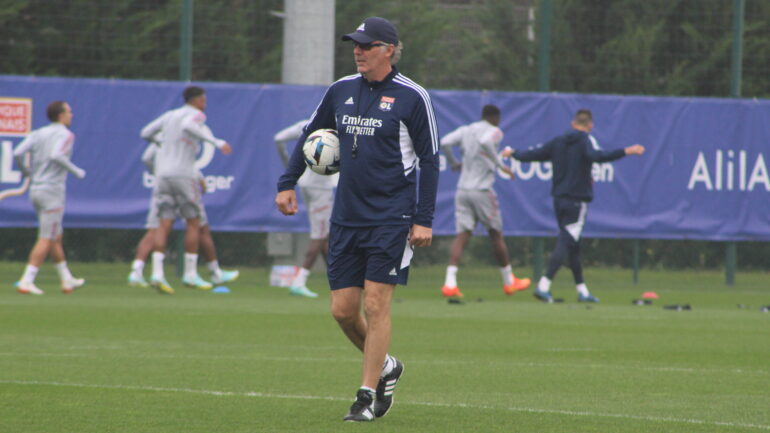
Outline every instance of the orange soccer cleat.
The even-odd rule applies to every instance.
[[[529,278],[520,279],[513,277],[513,283],[509,285],[504,285],[503,290],[506,295],[511,295],[518,291],[522,291],[528,288],[531,282]]]
[[[464,295],[460,292],[458,287],[443,286],[441,290],[444,297],[457,297],[462,298]]]

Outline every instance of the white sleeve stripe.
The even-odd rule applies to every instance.
[[[426,90],[420,86],[399,73],[394,79],[394,81],[405,86],[416,90],[421,96],[426,107],[426,112],[427,112],[431,138],[433,153],[437,153],[439,149],[439,141],[437,137],[437,130],[435,118],[430,97]]]
[[[433,150],[434,154],[438,152],[440,144],[437,138],[437,129],[434,115],[429,95],[425,89],[420,86],[401,74],[398,74],[394,79],[394,81],[416,90],[421,96],[426,105],[426,109],[428,116]]]

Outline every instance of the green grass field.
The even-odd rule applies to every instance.
[[[495,268],[462,269],[459,278],[467,303],[453,306],[439,296],[443,267],[413,268],[411,286],[397,288],[391,352],[405,362],[406,370],[396,395],[396,404],[388,416],[366,425],[341,422],[360,383],[360,354],[347,342],[328,312],[328,292],[317,300],[289,297],[284,289],[268,287],[265,269],[245,269],[229,295],[186,290],[172,277],[178,295],[161,297],[149,289],[128,288],[124,283],[128,265],[72,264],[74,274],[88,278],[87,286],[69,296],[61,295],[52,265],[44,266],[37,284],[48,293],[39,297],[17,295],[11,286],[23,269],[22,263],[0,263],[0,394],[0,433],[62,432],[402,432],[770,432],[770,314],[759,312],[759,306],[770,304],[770,274],[738,273],[736,286],[726,287],[721,272],[642,272],[640,285],[632,286],[629,271],[588,269],[585,277],[602,304],[590,306],[577,304],[569,273],[563,269],[552,288],[566,303],[549,305],[538,303],[529,291],[505,298]],[[653,306],[633,306],[630,301],[648,289],[662,296]],[[662,304],[690,303],[693,311],[667,311]],[[313,274],[310,287],[325,288],[324,275]]]

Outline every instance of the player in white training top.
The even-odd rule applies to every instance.
[[[328,249],[329,223],[333,206],[333,190],[338,180],[338,174],[329,176],[317,174],[311,170],[305,170],[304,174],[297,181],[307,210],[310,227],[310,242],[302,266],[294,277],[289,289],[290,294],[297,296],[304,296],[314,298],[319,295],[306,287],[307,279],[317,258],[321,253],[325,259]],[[298,122],[278,132],[274,137],[278,152],[285,166],[288,162],[288,153],[286,147],[287,142],[296,142],[303,133],[303,129],[309,120],[305,119]]]
[[[458,287],[456,276],[461,255],[476,225],[480,222],[488,231],[494,254],[499,264],[503,283],[503,292],[508,295],[527,288],[530,284],[530,278],[519,279],[514,276],[509,259],[508,251],[502,235],[502,219],[496,193],[493,188],[497,167],[513,178],[513,173],[497,159],[497,149],[503,138],[503,131],[498,127],[500,120],[500,109],[493,105],[485,105],[482,110],[482,119],[469,125],[462,126],[442,138],[441,145],[448,160],[454,169],[461,169],[455,203],[455,214],[457,235],[452,244],[445,282],[441,293],[448,297],[459,297],[463,296]],[[462,163],[456,162],[450,147],[459,145],[462,156]],[[510,150],[505,150],[502,155],[510,157]]]
[[[185,259],[183,283],[188,286],[205,290],[212,289],[212,284],[202,279],[197,272],[197,253],[200,239],[201,197],[195,165],[196,157],[201,142],[212,143],[226,155],[232,152],[231,146],[223,140],[216,138],[205,124],[206,117],[204,113],[207,101],[205,91],[198,86],[190,86],[184,90],[183,95],[185,103],[182,107],[166,112],[143,128],[140,136],[149,142],[160,141],[160,148],[155,158],[155,174],[160,222],[155,239],[153,258],[153,269],[150,284],[162,293],[173,294],[173,289],[166,281],[163,268],[167,239],[177,212],[186,220],[185,247]]]
[[[157,195],[157,188],[153,187],[146,223],[147,231],[138,244],[136,250],[136,254],[131,266],[131,271],[128,276],[128,285],[138,287],[150,287],[143,275],[145,261],[152,251],[157,230],[160,224],[159,211]],[[220,269],[215,244],[209,226],[205,206],[201,206],[200,236],[200,248],[206,261],[208,269],[211,273],[211,281],[215,284],[223,284],[237,279],[240,271]],[[151,143],[145,150],[142,156],[142,160],[149,172],[154,175],[155,157],[159,148],[156,143]],[[198,170],[198,180],[204,193],[206,188],[203,174]]]
[[[14,151],[14,155],[25,174],[31,178],[30,197],[37,213],[39,224],[38,239],[30,253],[28,263],[21,279],[16,285],[18,293],[40,295],[45,293],[33,284],[39,268],[50,253],[61,280],[62,293],[68,294],[85,283],[83,279],[73,277],[67,265],[62,243],[62,223],[65,204],[67,174],[71,173],[81,179],[85,177],[85,171],[70,162],[75,136],[68,128],[71,124],[73,115],[70,105],[63,101],[54,101],[47,106],[47,116],[51,124],[34,131],[21,142]],[[27,167],[24,162],[26,153],[31,154],[31,164]]]

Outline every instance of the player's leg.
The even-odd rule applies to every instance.
[[[570,216],[572,213],[570,209],[573,201],[561,198],[554,198],[554,211],[559,228],[559,232],[554,249],[551,253],[545,275],[540,278],[537,288],[533,293],[536,298],[542,301],[550,303],[554,301],[550,291],[550,287],[553,280],[564,260],[566,256],[571,237],[567,231],[565,226],[570,222]]]
[[[529,278],[518,278],[515,276],[511,266],[507,247],[505,243],[504,238],[501,231],[493,229],[489,229],[489,236],[494,255],[500,267],[499,268],[503,283],[503,292],[507,295],[511,295],[518,291],[522,291],[529,287],[531,282]]]
[[[442,295],[446,297],[463,297],[457,282],[457,273],[459,269],[459,263],[463,252],[468,242],[477,223],[476,216],[472,204],[472,199],[469,191],[463,190],[458,190],[455,197],[455,208],[456,236],[452,243],[450,250],[449,264],[446,270],[444,285],[441,287]]]
[[[205,290],[211,289],[213,285],[199,276],[197,271],[198,251],[200,243],[200,233],[202,209],[201,193],[200,186],[197,180],[193,178],[183,178],[171,178],[170,182],[175,200],[179,207],[179,213],[186,220],[184,270],[183,283],[187,286]]]
[[[343,332],[353,345],[363,352],[366,338],[367,328],[367,323],[361,311],[362,287],[347,287],[338,289],[331,290],[331,312],[333,317],[337,322]]]
[[[178,211],[172,183],[170,178],[162,177],[156,177],[156,181],[154,194],[157,201],[156,205],[158,221],[157,229],[153,232],[152,272],[149,284],[162,294],[173,294],[174,290],[165,279],[164,266],[165,252],[167,248],[168,237],[172,229],[173,223],[177,217]]]
[[[391,338],[391,303],[396,284],[406,285],[413,249],[408,243],[409,227],[390,226],[373,228],[364,244],[367,251],[366,276],[364,290],[364,311],[366,315],[367,331],[364,352],[364,361],[362,379],[362,389],[368,389],[372,383],[376,383],[375,399],[372,408],[375,417],[385,416],[392,406],[395,388],[404,370],[402,363],[387,353]]]
[[[487,228],[494,255],[498,263],[500,272],[503,282],[503,291],[507,296],[519,291],[525,290],[530,284],[530,279],[526,278],[520,279],[515,277],[511,266],[509,253],[502,234],[502,218],[498,201],[497,196],[494,190],[474,192],[474,209],[479,220]]]
[[[239,275],[239,271],[235,270],[224,270],[220,268],[215,245],[207,220],[202,217],[200,231],[200,250],[203,255],[204,259],[211,274],[212,283],[217,284],[223,284],[237,279]]]
[[[580,245],[582,230],[585,223],[587,212],[587,203],[583,202],[579,202],[576,220],[566,226],[566,230],[569,234],[569,241],[567,251],[567,262],[572,272],[578,296],[577,299],[580,302],[599,302],[599,299],[590,293],[584,281],[581,259],[581,247]]]
[[[68,294],[85,284],[85,280],[81,278],[75,278],[72,274],[68,267],[63,247],[63,234],[59,234],[57,238],[53,240],[51,247],[51,256],[55,264],[56,269],[61,281],[61,288],[63,293]]]
[[[198,253],[198,249],[200,245],[200,218],[186,218],[185,243],[184,272],[183,279],[184,285],[204,290],[212,289],[213,285],[200,277],[197,271]]]
[[[21,278],[15,285],[18,293],[40,295],[45,293],[34,284],[34,282],[40,267],[51,252],[54,241],[60,234],[64,206],[63,197],[43,189],[33,189],[30,193],[30,199],[36,212],[38,220],[38,239],[30,252],[27,265]]]
[[[168,218],[167,215],[174,215],[174,208],[161,207],[161,218],[157,229],[153,230],[153,238],[152,267],[152,273],[149,284],[162,294],[173,294],[174,290],[165,279],[164,266],[165,253],[167,246],[167,241],[173,225],[173,218]]]
[[[39,237],[31,250],[29,255],[27,264],[19,281],[15,284],[18,293],[25,294],[41,295],[45,293],[36,286],[34,282],[40,267],[43,264],[51,249],[52,240],[50,239]]]
[[[458,288],[457,275],[460,259],[465,248],[471,236],[471,231],[462,231],[457,234],[452,243],[450,249],[449,265],[447,266],[444,284],[441,290],[443,296],[450,297],[462,297],[463,295]]]
[[[147,287],[149,286],[143,276],[143,272],[146,261],[149,256],[152,253],[155,241],[155,229],[148,229],[143,236],[138,244],[137,244],[135,257],[131,265],[131,271],[128,276],[128,283],[130,286]]]
[[[364,350],[362,385],[375,388],[380,378],[383,366],[391,339],[391,303],[395,285],[375,282],[367,280],[365,284],[364,295],[364,308],[367,326]]]
[[[152,192],[147,214],[145,227],[147,230],[138,244],[137,244],[135,257],[131,265],[131,271],[127,278],[129,286],[148,287],[149,285],[144,278],[143,273],[144,267],[147,259],[153,251],[155,244],[156,230],[160,224],[158,191],[157,183]]]

